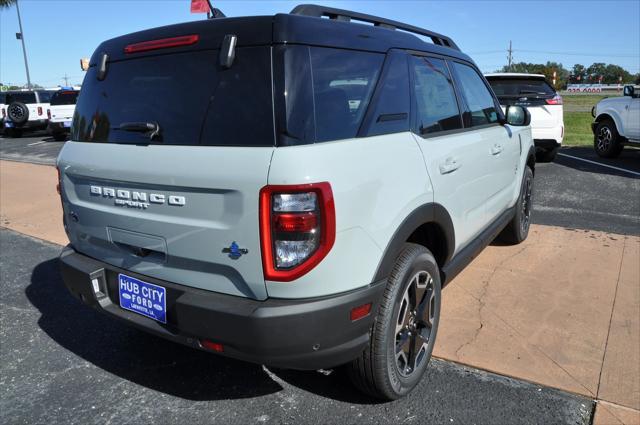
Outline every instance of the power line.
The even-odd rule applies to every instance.
[[[545,51],[522,49],[513,49],[514,52],[532,53],[554,55],[580,56],[601,57],[629,58],[636,58],[640,59],[640,55],[609,54],[599,53],[591,53],[569,52]],[[487,51],[469,52],[468,55],[481,55],[500,54],[504,53],[504,50],[493,50],[491,51]]]

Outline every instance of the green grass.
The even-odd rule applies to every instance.
[[[565,112],[564,116],[565,132],[563,143],[563,145],[572,146],[593,146],[593,134],[590,126],[593,119],[590,112]]]
[[[592,107],[605,97],[616,96],[615,94],[606,95],[578,94],[573,94],[563,93],[565,133],[563,143],[563,145],[570,146],[593,146],[593,134],[590,126],[593,119],[590,112]]]

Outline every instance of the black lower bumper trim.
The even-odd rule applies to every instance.
[[[559,148],[561,145],[557,140],[553,139],[534,139],[534,144],[537,150],[538,149],[542,149],[549,150]]]
[[[380,282],[352,291],[327,297],[297,300],[271,299],[260,301],[207,291],[163,281],[116,268],[81,254],[67,246],[60,256],[61,271],[64,283],[72,294],[87,304],[144,330],[174,341],[200,349],[199,339],[207,339],[224,345],[223,355],[256,363],[291,369],[312,370],[334,367],[349,362],[360,354],[369,340],[369,333],[386,283]],[[167,324],[160,323],[119,307],[117,276],[121,272],[166,288],[167,306]],[[353,323],[350,319],[351,309],[367,303],[372,303],[371,314]],[[100,289],[95,293],[92,282],[95,278]]]

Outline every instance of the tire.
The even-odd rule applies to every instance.
[[[65,133],[53,133],[53,135],[52,135],[55,141],[66,141],[67,139],[67,134]]]
[[[391,400],[400,398],[407,394],[419,383],[425,372],[434,347],[440,315],[441,293],[441,285],[438,265],[430,251],[421,245],[406,243],[396,262],[388,280],[377,315],[371,330],[369,343],[362,354],[347,367],[349,375],[354,385],[364,392],[376,398]],[[396,348],[401,349],[396,355]]]
[[[516,205],[516,213],[511,221],[500,234],[499,238],[503,241],[510,244],[518,244],[522,242],[527,238],[531,221],[531,212],[533,197],[533,173],[530,167],[526,166],[524,173],[520,193]]]
[[[594,136],[594,148],[598,156],[605,158],[614,158],[620,155],[623,148],[622,144],[620,142],[620,137],[614,122],[609,119],[604,119],[598,123]]]
[[[7,108],[7,115],[10,120],[15,124],[19,125],[24,123],[28,121],[29,114],[29,110],[25,104],[21,102],[12,102]]]
[[[554,149],[547,150],[540,152],[536,155],[536,162],[550,162],[554,161],[556,157],[559,150],[559,148],[552,148]]]

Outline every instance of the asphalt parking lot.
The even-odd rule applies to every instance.
[[[591,399],[470,368],[449,361],[433,360],[426,379],[408,398],[391,403],[379,403],[358,394],[340,369],[331,373],[283,371],[240,362],[191,350],[140,332],[87,308],[68,295],[58,276],[56,259],[61,247],[3,229],[0,233],[0,340],[0,422],[5,423],[21,422],[120,423],[166,423],[179,421],[229,423],[554,423],[588,424],[592,419],[594,404]],[[540,224],[635,235],[640,233],[640,164],[640,150],[626,150],[620,159],[613,161],[598,161],[587,148],[566,148],[554,163],[537,165],[534,221]],[[63,144],[39,137],[18,139],[0,139],[0,158],[48,164],[53,164],[57,153]],[[623,171],[587,162],[582,159],[610,165]]]

